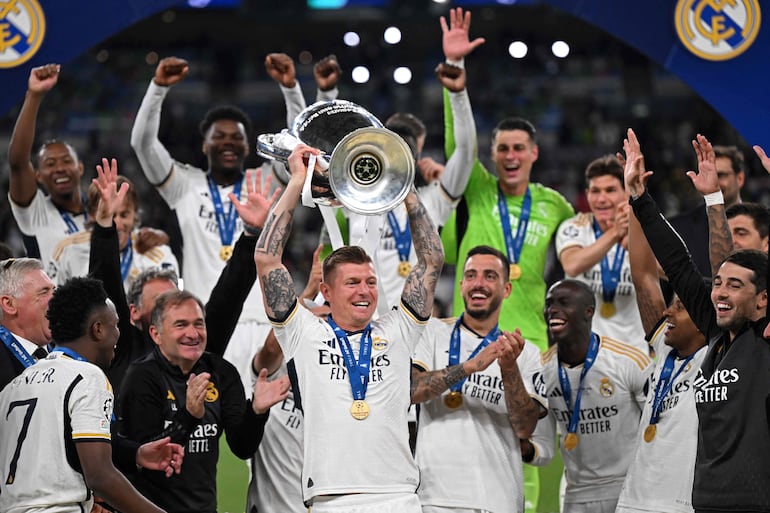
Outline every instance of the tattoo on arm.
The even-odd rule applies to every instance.
[[[418,258],[418,262],[407,279],[402,296],[404,303],[410,306],[416,314],[422,317],[428,317],[431,313],[435,289],[443,263],[443,248],[437,231],[433,225],[427,212],[423,205],[418,201],[407,203],[413,244]]]
[[[256,246],[255,251],[278,257],[282,255],[292,229],[294,209],[291,209],[283,212],[271,213]]]
[[[636,288],[636,297],[637,305],[645,332],[649,333],[661,317],[664,309],[662,294],[660,290],[654,291],[648,290],[646,286],[643,288]],[[655,295],[657,291],[657,302]]]
[[[721,203],[720,205],[707,206],[709,229],[709,236],[710,260],[712,275],[716,275],[718,268],[721,263],[733,249],[733,244],[730,229],[725,214],[725,206]]]
[[[508,414],[509,422],[516,436],[521,439],[525,439],[530,437],[536,426],[539,415],[538,407],[525,388],[517,365],[514,369],[502,372],[503,384],[506,407]]]
[[[423,402],[439,396],[446,390],[467,377],[462,364],[452,366],[442,369],[429,372],[425,372],[414,370],[412,371],[411,394],[412,403],[414,404]]]
[[[275,319],[282,320],[286,319],[296,301],[296,294],[291,276],[285,268],[281,268],[275,269],[260,277],[263,283],[264,293],[268,308],[272,311],[272,315]]]

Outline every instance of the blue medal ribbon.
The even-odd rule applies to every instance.
[[[129,235],[129,239],[125,249],[121,252],[120,261],[121,276],[123,281],[125,282],[131,268],[133,259],[133,254],[132,241]]]
[[[507,252],[509,263],[518,263],[523,246],[526,232],[531,212],[531,206],[532,202],[530,189],[527,187],[523,200],[517,228],[515,238],[512,233],[509,212],[505,195],[502,190],[498,186],[498,206]]]
[[[237,212],[231,202],[226,214],[225,214],[222,200],[217,185],[214,181],[210,173],[207,173],[207,180],[219,230],[221,244],[224,246],[231,246],[233,242],[237,217]],[[243,177],[242,175],[234,185],[233,192],[240,201],[240,199]]]
[[[450,340],[448,366],[458,365],[460,362],[461,337],[460,328],[464,314],[461,314],[454,325]],[[496,324],[495,327],[487,334],[470,355],[469,360],[473,358],[482,350],[499,337],[500,331]],[[461,391],[462,386],[467,379],[467,377],[462,380],[451,387],[450,390],[454,392]]]
[[[29,367],[36,363],[35,359],[28,353],[17,339],[4,327],[0,325],[0,338],[9,350],[25,368]]]
[[[670,391],[675,380],[693,358],[695,353],[688,356],[674,374],[673,370],[675,365],[675,360],[678,356],[678,350],[672,349],[667,356],[662,369],[658,383],[656,385],[652,408],[651,416],[649,424],[653,425],[658,423],[661,412],[663,401]]]
[[[79,228],[72,218],[70,213],[56,206],[64,222],[67,226],[67,230],[66,234],[70,235],[78,232]],[[87,202],[85,194],[81,193],[81,201],[84,209],[83,212],[84,217],[84,221],[88,222],[88,216],[87,211],[85,208]]]
[[[88,360],[73,350],[66,347],[58,346],[51,351],[53,352],[60,352],[75,360],[86,362]]]
[[[602,287],[602,295],[604,303],[612,303],[615,297],[617,288],[626,251],[619,242],[617,243],[615,255],[611,266],[609,261],[608,252],[603,258],[600,265],[601,269]],[[593,221],[593,227],[596,240],[602,236],[603,232],[599,226],[595,219]]]
[[[411,245],[412,241],[409,222],[408,219],[403,230],[399,227],[398,221],[395,215],[392,211],[388,211],[388,220],[395,240],[400,262],[408,262],[411,249]]]
[[[582,393],[584,378],[594,363],[599,349],[599,336],[592,332],[590,344],[585,359],[583,368],[580,375],[574,406],[572,405],[571,394],[571,387],[567,373],[559,361],[557,363],[559,380],[564,399],[567,409],[571,411],[570,420],[568,426],[568,433],[576,433],[579,420],[579,416]]]
[[[332,327],[336,336],[348,374],[354,400],[364,400],[368,386],[372,348],[371,324],[368,324],[361,336],[358,362],[354,357],[351,345],[345,332],[329,316],[327,320],[328,324]]]

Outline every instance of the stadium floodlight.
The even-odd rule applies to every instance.
[[[399,84],[408,84],[412,78],[412,72],[408,67],[402,66],[396,68],[393,73],[393,80]]]
[[[394,26],[392,26],[387,28],[384,32],[384,39],[386,43],[393,45],[398,44],[401,40],[402,35],[400,29]]]
[[[570,51],[570,46],[565,42],[560,40],[553,43],[551,48],[553,55],[559,58],[564,58],[568,56]]]
[[[527,55],[528,51],[528,47],[525,42],[519,41],[514,41],[509,45],[508,50],[510,55],[514,58],[519,59],[523,58]]]
[[[357,66],[353,68],[353,69],[351,74],[352,78],[355,83],[363,84],[368,82],[370,77],[370,73],[367,67],[363,66]]]
[[[353,31],[348,31],[343,36],[343,43],[349,47],[357,47],[360,43],[360,38],[359,34]]]

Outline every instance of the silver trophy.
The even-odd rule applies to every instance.
[[[415,172],[415,162],[410,148],[402,138],[384,127],[377,118],[357,104],[343,100],[320,101],[306,108],[294,120],[291,127],[277,134],[262,134],[257,137],[257,154],[286,164],[289,156],[296,145],[300,142],[319,149],[323,152],[323,157],[316,166],[311,179],[312,198],[316,204],[330,206],[344,206],[353,212],[365,215],[375,215],[389,211],[403,201],[412,186]],[[289,179],[279,175],[279,179]]]

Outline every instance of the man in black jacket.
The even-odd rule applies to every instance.
[[[638,150],[627,151],[627,160],[639,164],[626,168],[626,184],[631,196],[631,205],[651,247],[673,287],[698,328],[709,342],[709,348],[700,372],[693,383],[699,422],[697,451],[692,501],[696,512],[739,511],[770,512],[770,429],[768,425],[770,402],[770,342],[762,335],[766,326],[768,257],[764,251],[740,250],[729,253],[716,270],[711,291],[703,282],[689,254],[676,233],[661,215],[653,199],[645,189],[645,181],[651,173],[644,169]],[[703,191],[707,208],[723,208],[724,200],[721,191]],[[706,139],[699,135],[694,144],[697,152],[712,151]],[[712,227],[712,235],[717,235],[715,243],[725,243]],[[629,140],[636,141],[633,132],[629,130]]]

